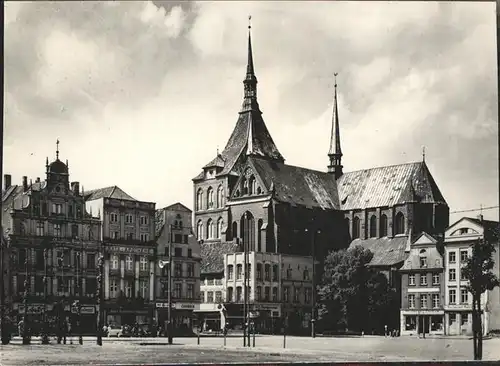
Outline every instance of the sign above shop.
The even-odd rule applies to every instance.
[[[143,255],[149,255],[147,254],[153,255],[154,253],[154,249],[137,247],[129,247],[112,245],[107,247],[107,251],[114,253],[134,254]]]
[[[43,313],[45,309],[45,305],[43,304],[33,304],[27,306],[28,311],[26,312],[29,314],[41,314]],[[18,310],[20,314],[24,314],[25,312],[25,307],[24,305],[20,305],[18,309]]]
[[[199,309],[199,304],[193,303],[171,303],[172,309],[183,310],[195,310]],[[167,308],[168,310],[168,303],[160,303],[156,302],[156,308]]]

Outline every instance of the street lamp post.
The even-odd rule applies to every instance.
[[[102,253],[98,259],[98,268],[96,296],[97,306],[97,345],[102,346],[102,331],[103,327],[102,320],[102,283],[104,259]]]
[[[28,315],[27,317],[28,309],[28,303],[29,289],[28,274],[29,276],[28,267],[28,261],[29,253],[26,249],[25,270],[24,293],[24,297],[23,301],[24,309],[23,322],[24,326],[22,338],[22,345],[30,345],[31,341],[30,329],[28,325]]]
[[[316,317],[316,273],[315,269],[316,265],[316,259],[315,261],[316,256],[315,252],[316,240],[316,235],[321,233],[320,229],[312,232],[312,246],[311,251],[313,263],[312,264],[312,290],[311,297],[312,295],[311,324],[311,337],[314,338],[316,337],[316,331],[315,327]],[[305,229],[306,233],[309,229]]]
[[[167,321],[167,328],[168,344],[173,344],[173,339],[171,321],[172,295],[171,297],[172,285],[172,264],[171,266],[172,260],[171,246],[172,238],[172,230],[170,230],[170,241],[168,244],[168,261],[159,261],[158,264],[160,269],[163,269],[166,265],[168,266],[167,271],[168,295]]]
[[[43,322],[42,335],[41,344],[49,344],[48,329],[47,309],[48,303],[48,269],[47,265],[48,257],[48,249],[44,248],[43,252],[44,258],[44,275],[43,279],[44,291],[44,305]]]
[[[247,315],[248,311],[247,294],[247,268],[248,264],[247,257],[247,239],[246,235],[247,223],[247,216],[246,211],[243,218],[243,238],[242,236],[243,246],[244,261],[243,270],[243,298],[244,302],[243,307],[243,347],[247,347],[247,334],[249,330],[248,327],[248,322]]]
[[[81,291],[80,281],[79,272],[80,274],[81,262],[81,253],[77,251],[76,255],[77,259],[76,264],[76,292],[76,296],[77,298],[81,297],[80,291]],[[79,343],[81,345],[83,345],[83,339],[81,329],[81,305],[80,301],[77,301],[77,323],[76,321]]]
[[[6,323],[7,323],[6,308],[6,297],[5,290],[6,292],[4,280],[9,277],[7,275],[7,270],[5,267],[5,252],[7,248],[6,244],[3,239],[0,242],[0,274],[1,272],[0,281],[0,324],[1,344],[5,345],[9,344],[11,339],[10,330]]]

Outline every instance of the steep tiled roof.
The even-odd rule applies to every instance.
[[[408,201],[418,200],[421,202],[436,202],[446,203],[446,202],[428,169],[424,162],[417,162],[404,164],[374,168],[346,173],[337,180],[337,184],[339,189],[339,196],[342,210],[363,209],[377,207],[391,206]]]
[[[250,138],[251,144],[251,154],[258,156],[265,157],[279,161],[284,162],[284,160],[277,148],[270,134],[260,113],[261,112],[253,111],[241,113],[234,129],[224,149],[221,154],[225,162],[224,168],[220,174],[228,174],[233,168],[236,162],[242,153],[247,153],[249,137],[249,131],[252,131]]]
[[[221,154],[218,154],[214,159],[204,166],[204,168],[216,167],[220,167],[223,168],[225,164],[225,161]]]
[[[179,202],[178,202],[165,207],[164,208],[165,210],[184,211],[188,212],[192,212],[193,211],[186,206]]]
[[[85,198],[87,201],[96,200],[102,198],[107,198],[122,199],[127,200],[136,201],[136,199],[132,197],[125,192],[117,186],[111,186],[107,187],[88,191],[85,192]]]
[[[484,227],[485,236],[491,240],[498,240],[500,237],[500,222],[496,221],[486,220],[482,220],[478,218],[472,218],[468,217],[466,218]]]
[[[336,182],[333,175],[326,173],[267,160],[253,157],[248,158],[253,164],[269,191],[274,183],[274,196],[278,201],[311,207],[319,207],[325,209],[339,209],[339,203]]]
[[[380,238],[358,239],[353,240],[350,245],[350,248],[359,245],[366,249],[372,251],[374,255],[370,263],[371,266],[390,266],[398,264],[405,260],[407,254],[405,251],[406,243],[408,239],[407,236],[397,236],[399,237],[390,238],[386,237]]]
[[[234,253],[239,251],[239,245],[233,242],[222,242],[220,243],[205,243],[201,245],[201,273],[219,273],[224,271],[224,255]]]

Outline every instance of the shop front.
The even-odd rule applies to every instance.
[[[224,325],[226,322],[226,311],[222,304],[208,303],[203,303],[199,305],[199,309],[194,310],[193,314],[196,320],[195,326],[202,332],[217,332],[223,329]]]
[[[151,312],[146,306],[139,309],[134,309],[128,308],[128,309],[113,307],[104,307],[104,317],[106,325],[111,325],[115,327],[129,326],[131,327],[137,324],[141,326],[145,326],[146,325],[151,326],[153,321]]]
[[[179,302],[172,302],[171,315],[173,336],[188,336],[193,334],[194,320],[193,312],[199,308],[199,303]],[[158,323],[163,333],[166,328],[167,330],[168,318],[168,303],[164,302],[157,302],[156,307]]]
[[[403,310],[401,313],[401,327],[400,331],[401,335],[445,335],[444,320],[444,310]]]
[[[78,309],[71,307],[71,321],[73,325],[73,332],[78,334],[87,335],[95,335],[97,327],[97,313],[95,305],[89,305],[83,304],[80,308],[80,314],[78,317]],[[79,327],[76,325],[79,324]]]
[[[254,320],[255,328],[257,333],[266,334],[278,334],[282,332],[280,332],[281,318],[281,304],[272,304],[263,303],[259,304],[252,304],[251,309],[251,316]]]
[[[285,330],[287,334],[294,335],[308,335],[310,332],[310,307],[306,308],[302,306],[294,306],[291,304],[286,304],[283,310],[282,315],[283,321],[285,325]],[[309,314],[309,320],[307,320],[307,314]]]

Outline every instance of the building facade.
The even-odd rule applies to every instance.
[[[324,259],[329,251],[360,245],[374,253],[370,265],[385,273],[393,287],[400,290],[401,278],[398,269],[404,264],[406,243],[424,232],[436,238],[442,238],[449,219],[449,208],[425,161],[374,168],[344,173],[340,135],[339,112],[337,102],[337,86],[335,82],[331,135],[327,170],[323,172],[289,165],[279,151],[263,119],[257,98],[257,79],[255,74],[251,40],[249,34],[247,70],[243,83],[244,98],[235,127],[224,149],[211,160],[193,180],[194,224],[197,237],[202,240],[202,258],[217,251],[220,257],[242,251],[242,242],[250,252],[267,253],[317,258],[316,282],[321,278]],[[395,312],[392,327],[399,330],[399,314]]]
[[[42,323],[44,314],[48,316],[49,322],[55,325],[56,319],[68,319],[78,333],[96,334],[96,292],[97,288],[96,275],[97,260],[100,249],[101,221],[86,211],[84,199],[78,182],[70,183],[68,164],[59,160],[59,152],[57,148],[55,161],[49,164],[46,160],[46,178],[43,182],[39,177],[33,182],[24,176],[20,185],[12,184],[11,175],[5,175],[4,179],[2,224],[7,241],[7,256],[9,260],[10,297],[9,302],[13,316],[19,321],[26,313],[31,327],[36,331]],[[80,328],[76,327],[76,318],[71,306],[75,300],[80,301],[81,307]]]
[[[161,269],[158,265],[155,270],[158,280],[156,284],[156,317],[160,326],[166,329],[168,318],[168,295],[170,291],[172,304],[171,315],[174,335],[190,333],[194,325],[194,311],[199,310],[200,300],[200,245],[192,231],[192,211],[180,203],[177,203],[156,211],[156,238],[158,247],[158,261],[169,262],[169,247],[171,251],[172,266],[164,265]],[[171,269],[171,286],[168,282],[168,269]]]
[[[154,299],[155,301],[155,269],[157,265],[156,254],[155,227],[155,203],[138,201],[116,186],[112,186],[85,192],[85,203],[89,212],[98,212],[102,219],[101,233],[102,241],[102,251],[104,258],[104,270],[103,277],[104,299],[102,306],[105,322],[114,326],[133,325],[137,324],[143,327],[148,327],[152,331],[156,325]]]
[[[472,296],[466,289],[468,282],[463,276],[462,271],[468,257],[472,255],[472,244],[480,238],[494,243],[496,250],[493,255],[495,264],[493,271],[497,277],[500,277],[500,253],[498,244],[499,222],[484,220],[480,218],[469,218],[465,217],[452,224],[445,232],[445,257],[446,261],[445,280],[446,293],[445,308],[445,327],[447,335],[472,335]],[[500,330],[500,290],[498,287],[490,291],[486,291],[481,297],[483,333],[487,335],[491,330]]]
[[[423,233],[412,243],[408,242],[407,250],[408,256],[400,270],[401,274],[402,296],[400,317],[401,315],[401,335],[434,334],[444,334],[444,265],[442,256],[438,249],[438,241],[428,233]]]
[[[226,289],[225,304],[229,317],[226,321],[230,324],[240,324],[243,320],[243,308],[245,292],[244,279],[248,274],[247,301],[248,310],[254,319],[256,330],[263,333],[278,333],[283,325],[283,320],[286,319],[287,327],[290,331],[297,334],[304,330],[308,330],[310,326],[312,304],[313,272],[312,268],[313,262],[312,257],[260,252],[247,252],[248,258],[248,272],[244,274],[244,253],[226,254],[225,259],[225,267],[224,284]],[[230,307],[235,309],[231,314]]]

